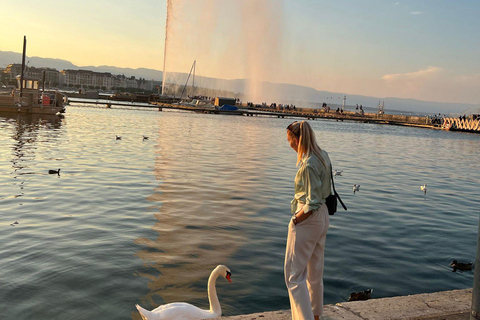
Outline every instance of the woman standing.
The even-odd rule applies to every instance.
[[[287,138],[293,150],[297,151],[297,163],[298,171],[295,178],[295,196],[291,203],[291,210],[293,215],[288,227],[288,234],[284,270],[286,284],[289,294],[292,316],[292,320],[318,320],[323,314],[323,285],[324,251],[327,232],[329,225],[329,215],[325,200],[331,193],[331,166],[328,154],[318,146],[311,126],[305,121],[291,123],[287,128]]]

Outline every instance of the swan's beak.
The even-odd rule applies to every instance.
[[[231,273],[227,271],[226,279],[230,282],[228,283],[232,283],[231,278]]]

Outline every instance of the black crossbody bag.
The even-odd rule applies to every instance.
[[[331,178],[333,190],[334,194],[330,195],[325,199],[329,214],[330,215],[334,215],[337,210],[337,199],[339,200],[344,210],[347,210],[347,208],[341,199],[339,195],[335,189],[332,169],[332,167],[330,171],[331,173]]]

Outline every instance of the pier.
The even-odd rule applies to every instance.
[[[198,113],[230,115],[245,116],[255,116],[285,118],[298,118],[310,120],[325,119],[340,121],[354,121],[368,123],[384,124],[446,130],[473,132],[480,133],[480,119],[472,120],[467,119],[463,120],[456,118],[445,118],[442,123],[433,124],[431,118],[427,116],[422,117],[418,116],[400,115],[392,114],[366,113],[362,114],[354,111],[342,111],[344,112],[331,111],[327,112],[320,109],[297,108],[295,109],[276,109],[265,107],[249,107],[245,105],[236,105],[240,109],[233,111],[229,111],[219,110],[213,107],[204,107],[182,102],[175,103],[167,102],[153,102],[147,103],[122,101],[69,98],[71,103],[102,105],[108,108],[115,106],[136,108],[155,109],[159,111],[168,110],[178,110],[189,111]]]

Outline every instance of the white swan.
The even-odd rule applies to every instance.
[[[149,311],[141,307],[137,303],[136,307],[140,314],[144,320],[188,320],[211,319],[220,317],[222,313],[220,304],[217,296],[215,284],[217,278],[221,275],[227,279],[231,284],[231,272],[225,265],[218,265],[211,273],[208,282],[208,296],[210,304],[210,310],[204,310],[187,303],[181,302],[162,305],[151,311]]]

